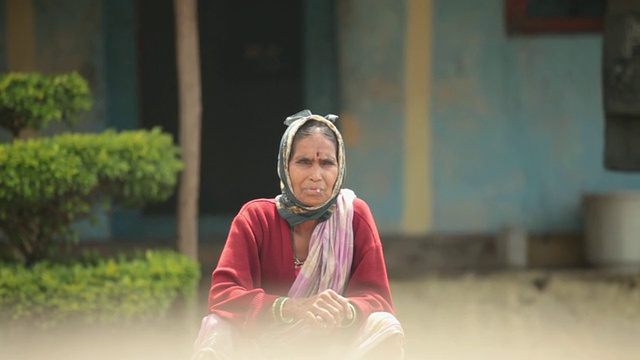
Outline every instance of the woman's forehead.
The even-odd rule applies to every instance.
[[[319,133],[315,133],[301,138],[293,145],[293,153],[300,152],[336,152],[336,147],[332,140],[326,138],[323,134]]]

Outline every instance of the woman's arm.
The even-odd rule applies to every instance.
[[[241,328],[250,328],[261,322],[269,320],[271,306],[278,295],[268,294],[261,288],[261,270],[259,252],[259,240],[246,213],[246,205],[232,222],[228,236],[217,266],[212,275],[212,280],[209,295],[209,311],[230,321]]]
[[[344,294],[357,310],[357,320],[366,319],[371,313],[381,311],[394,313],[393,305],[381,240],[373,216],[367,204],[362,199],[355,199],[354,204],[354,256],[350,281]]]

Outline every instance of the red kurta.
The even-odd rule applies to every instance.
[[[232,222],[228,237],[217,266],[212,275],[212,283],[209,295],[209,311],[229,320],[237,326],[247,329],[253,328],[256,324],[275,321],[271,313],[271,307],[276,298],[286,295],[295,279],[291,233],[289,224],[278,214],[274,199],[256,199],[244,205]],[[353,229],[354,233],[354,254],[349,283],[343,295],[357,308],[360,321],[366,319],[371,312],[384,311],[393,313],[393,307],[383,254],[383,250],[376,225],[368,205],[357,197],[354,201]]]

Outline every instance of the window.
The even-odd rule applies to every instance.
[[[597,32],[602,30],[604,17],[606,9],[606,0],[505,0],[505,21],[507,29],[507,33],[512,34],[523,33],[527,34],[558,32]]]

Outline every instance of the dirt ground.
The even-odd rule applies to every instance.
[[[406,331],[405,348],[408,359],[640,359],[640,275],[581,270],[577,271],[507,271],[482,274],[433,274],[405,280],[391,280],[397,313]],[[199,324],[203,304],[199,305],[153,327],[144,324],[125,327],[59,329],[55,331],[34,332],[26,329],[0,329],[0,360],[66,359],[122,360],[131,359],[188,359]]]
[[[640,277],[594,272],[530,272],[505,272],[488,275],[428,276],[415,281],[396,281],[392,284],[398,315],[405,327],[407,359],[640,359]]]

